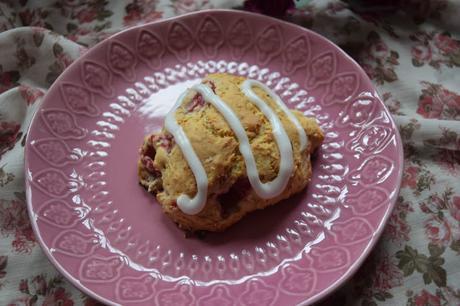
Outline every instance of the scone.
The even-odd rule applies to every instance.
[[[306,117],[298,111],[288,110],[279,97],[261,83],[241,77],[227,74],[210,74],[198,85],[191,88],[180,97],[166,119],[164,129],[145,137],[140,153],[138,171],[140,184],[156,197],[166,215],[170,217],[181,229],[188,231],[222,231],[235,223],[248,213],[258,209],[263,209],[291,196],[305,188],[312,175],[310,156],[323,140],[324,136],[315,119]]]

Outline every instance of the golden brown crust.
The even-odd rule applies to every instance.
[[[195,179],[179,147],[175,145],[172,137],[165,130],[147,136],[144,140],[138,165],[139,181],[147,190],[155,195],[164,212],[183,229],[189,231],[222,231],[238,221],[249,212],[272,205],[302,190],[308,183],[311,177],[310,155],[323,141],[324,136],[315,119],[307,118],[297,111],[293,111],[308,135],[309,141],[308,147],[302,154],[299,149],[299,138],[294,126],[262,89],[255,88],[255,92],[274,109],[276,109],[283,125],[293,144],[294,158],[294,172],[285,190],[279,196],[266,200],[259,198],[252,189],[247,179],[244,161],[239,151],[237,139],[223,117],[212,105],[205,103],[200,96],[193,92],[187,96],[182,107],[177,110],[176,119],[189,138],[195,151],[202,162],[208,177],[208,197],[204,209],[195,216],[184,214],[176,205],[176,198],[183,193],[193,197],[196,192]],[[270,124],[260,111],[248,101],[238,87],[246,78],[225,74],[211,74],[204,79],[222,100],[228,104],[240,119],[250,141],[260,177],[263,182],[271,181],[277,176],[279,164],[279,151],[273,137]]]

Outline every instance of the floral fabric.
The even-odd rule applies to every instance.
[[[26,1],[6,0],[0,2],[0,285],[0,305],[98,305],[67,282],[46,259],[33,233],[26,210],[24,187],[23,154],[28,125],[48,88],[69,64],[97,42],[126,27],[206,8],[245,8],[261,12],[281,8],[287,10],[281,18],[312,29],[337,43],[360,64],[373,81],[399,127],[404,144],[405,166],[403,183],[396,207],[377,246],[356,275],[340,289],[319,304],[332,305],[460,305],[460,49],[460,2],[454,0],[358,1],[294,1],[296,7],[289,1],[284,5],[259,7],[263,1],[250,1],[244,7],[241,0],[134,0],[116,1],[100,0]]]

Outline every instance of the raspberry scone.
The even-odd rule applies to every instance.
[[[162,130],[146,136],[140,151],[138,170],[140,184],[155,196],[165,214],[171,218],[181,229],[188,231],[222,231],[238,221],[245,215],[255,210],[263,209],[297,193],[306,187],[312,175],[310,156],[323,140],[324,136],[315,119],[306,117],[299,111],[289,110],[277,95],[260,82],[228,74],[209,74],[202,82],[183,93],[167,116]]]

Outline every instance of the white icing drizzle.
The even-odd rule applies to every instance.
[[[254,80],[246,80],[241,84],[241,89],[248,99],[259,107],[264,114],[268,117],[268,115],[261,109],[260,105],[267,105],[252,89],[253,86],[258,87],[264,90],[277,105],[285,114],[292,123],[293,123],[297,130],[299,135],[300,151],[305,150],[308,143],[308,139],[306,135],[305,131],[298,120],[295,116],[287,107],[283,102],[280,97],[264,84],[258,81]]]
[[[267,87],[261,83],[253,80],[246,80],[241,86],[242,91],[251,102],[257,106],[270,122],[273,134],[280,153],[279,173],[275,179],[266,183],[261,182],[248,137],[239,119],[230,107],[215,94],[210,88],[203,84],[195,85],[191,89],[201,94],[204,100],[214,106],[223,116],[235,134],[239,142],[239,149],[244,159],[250,184],[258,196],[264,199],[276,197],[284,190],[294,169],[292,145],[288,136],[280,120],[275,112],[261,99],[253,92],[252,86],[262,87],[288,117],[296,127],[299,133],[301,151],[306,148],[307,138],[305,132],[298,121],[285,105],[280,98]],[[203,166],[181,126],[176,122],[175,115],[176,110],[181,106],[188,92],[184,92],[179,98],[174,106],[166,116],[165,125],[166,130],[173,135],[196,179],[197,189],[196,195],[192,198],[184,194],[180,195],[177,200],[178,207],[185,213],[191,215],[199,213],[203,208],[207,200],[208,180]]]
[[[165,121],[165,129],[172,134],[176,143],[180,148],[192,171],[196,179],[197,191],[195,197],[191,199],[188,195],[183,194],[178,197],[177,202],[178,207],[186,214],[193,215],[199,213],[204,207],[206,202],[208,186],[208,182],[207,175],[203,166],[181,126],[176,122],[175,115],[176,110],[181,106],[188,92],[184,92],[178,99],[174,106],[167,115]]]

